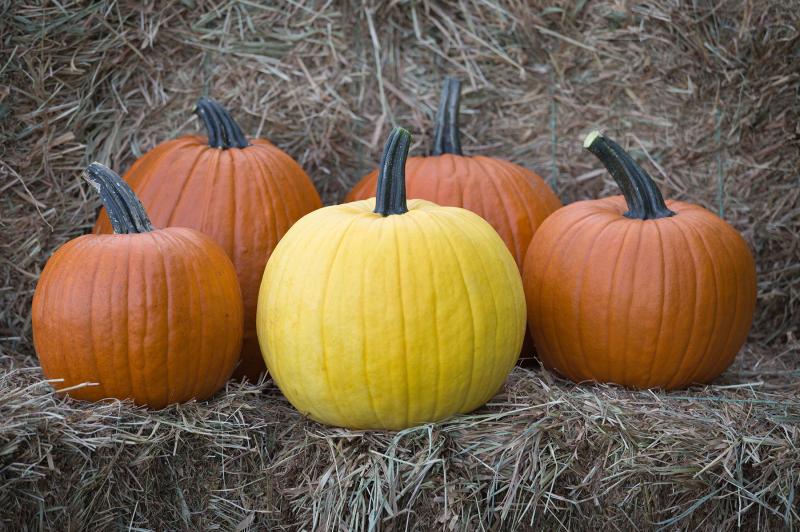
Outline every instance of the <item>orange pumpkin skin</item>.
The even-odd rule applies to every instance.
[[[654,219],[633,219],[625,216],[627,207],[622,195],[598,200],[577,202],[560,209],[542,224],[532,241],[525,260],[523,276],[529,320],[538,355],[544,365],[577,382],[592,381],[615,383],[634,388],[673,389],[711,381],[729,366],[746,339],[752,320],[756,297],[755,263],[746,243],[736,230],[703,207],[677,201],[668,201],[665,206],[674,214]]]
[[[446,153],[438,156],[420,157],[409,157],[406,168],[407,198],[425,199],[443,206],[461,207],[476,213],[490,223],[504,241],[521,269],[529,243],[544,220],[561,206],[560,201],[545,182],[535,173],[511,162],[482,156],[468,156]],[[347,195],[346,201],[356,201],[373,197],[379,172],[375,170],[363,178]]]
[[[32,320],[34,344],[46,379],[64,379],[52,384],[58,390],[89,382],[98,384],[69,390],[69,396],[92,401],[113,397],[157,408],[173,403],[209,397],[222,387],[238,362],[241,347],[243,310],[240,290],[233,265],[223,250],[207,236],[187,228],[168,228],[132,234],[84,235],[66,243],[51,256],[42,272],[34,294],[32,309]]]
[[[190,135],[160,144],[137,160],[125,174],[124,178],[141,200],[153,223],[159,227],[179,226],[192,228],[211,236],[225,251],[232,260],[238,275],[244,303],[244,339],[241,362],[234,372],[235,377],[246,377],[254,383],[265,370],[255,330],[255,319],[258,293],[266,262],[280,239],[299,218],[323,205],[307,173],[290,156],[265,139],[252,139],[246,147],[211,148],[207,137]],[[94,227],[94,233],[107,233],[111,230],[106,213],[102,211]]]

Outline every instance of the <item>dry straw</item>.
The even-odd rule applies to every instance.
[[[249,527],[351,529],[673,528],[797,528],[800,520],[800,223],[799,149],[800,17],[789,1],[670,2],[497,2],[321,3],[189,2],[61,2],[42,7],[7,1],[0,8],[0,441],[0,529],[245,529]],[[414,131],[417,153],[429,146],[440,83],[446,73],[464,80],[462,128],[466,153],[507,157],[550,178],[564,201],[617,193],[611,180],[581,148],[582,135],[600,126],[633,151],[670,197],[692,200],[719,212],[743,233],[758,257],[759,307],[750,342],[732,369],[711,386],[664,394],[567,383],[542,370],[516,369],[503,393],[475,414],[399,433],[359,433],[326,428],[302,419],[271,385],[235,385],[212,401],[150,412],[119,403],[89,405],[54,397],[41,379],[31,344],[30,301],[38,274],[52,249],[89,228],[99,205],[80,180],[81,168],[94,159],[121,170],[159,141],[199,128],[190,111],[199,95],[209,94],[229,106],[247,133],[265,135],[300,160],[330,203],[376,163],[381,142],[393,123]]]

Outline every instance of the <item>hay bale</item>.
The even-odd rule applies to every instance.
[[[256,527],[507,529],[513,527],[791,527],[799,523],[797,486],[800,482],[800,345],[800,228],[798,64],[800,15],[790,3],[766,0],[683,6],[662,0],[629,5],[602,0],[594,2],[419,2],[396,5],[331,2],[316,9],[295,2],[277,7],[243,3],[160,2],[143,7],[137,3],[68,2],[40,8],[9,2],[0,7],[0,192],[0,523],[9,528],[69,528],[228,529]],[[209,94],[229,105],[247,133],[268,137],[303,163],[329,204],[342,198],[349,187],[375,164],[385,132],[395,123],[411,129],[419,152],[429,145],[439,86],[444,73],[464,79],[463,128],[467,153],[500,155],[536,170],[551,182],[565,202],[617,192],[611,180],[580,147],[583,133],[603,126],[651,168],[666,196],[697,202],[719,212],[743,233],[755,251],[759,276],[758,312],[749,345],[716,385],[672,393],[631,392],[603,386],[574,386],[543,371],[515,370],[505,391],[476,414],[396,434],[352,432],[321,427],[298,416],[270,383],[231,387],[212,401],[150,412],[117,401],[93,406],[55,397],[42,382],[31,343],[30,301],[42,264],[57,246],[89,229],[99,205],[78,178],[80,169],[94,159],[122,171],[158,141],[199,128],[189,111],[199,95]]]

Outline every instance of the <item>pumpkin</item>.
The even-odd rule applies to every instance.
[[[617,143],[595,131],[586,138],[584,146],[603,163],[623,191],[623,196],[576,202],[557,211],[542,224],[532,242],[525,261],[524,276],[529,323],[540,359],[545,365],[575,381],[598,381],[638,388],[673,389],[711,381],[729,366],[746,339],[753,315],[756,295],[756,277],[753,257],[741,235],[726,222],[700,206],[678,201],[665,201],[651,177]]]
[[[85,235],[67,242],[52,255],[42,272],[33,297],[32,312],[33,340],[45,377],[53,380],[55,388],[79,399],[94,401],[106,398],[131,399],[138,404],[160,409],[168,404],[209,397],[224,385],[238,361],[242,340],[243,306],[235,269],[223,249],[207,236],[189,228],[154,229],[140,202],[121,178],[104,166],[94,162],[85,170],[85,178],[97,189],[109,215],[114,234]]]
[[[409,157],[406,168],[408,197],[425,199],[441,205],[461,207],[476,213],[489,222],[502,238],[514,257],[520,269],[531,239],[545,218],[561,206],[559,199],[537,174],[511,162],[483,156],[466,156],[462,153],[458,121],[460,98],[460,83],[457,79],[446,78],[436,118],[433,148],[430,157]],[[374,196],[379,171],[375,170],[363,178],[347,195],[346,201],[362,200]]]
[[[406,201],[404,169],[411,135],[397,127],[386,141],[375,198],[323,208],[304,217],[287,232],[268,262],[260,290],[257,322],[259,339],[270,374],[290,402],[303,413],[322,423],[358,429],[399,429],[475,410],[496,393],[518,357],[525,329],[525,305],[521,279],[512,256],[492,227],[476,214],[460,208],[442,207],[424,200]]]
[[[254,383],[264,370],[255,330],[255,318],[258,290],[266,262],[279,240],[294,222],[307,213],[321,207],[321,200],[308,176],[292,158],[267,140],[255,139],[248,141],[228,112],[212,99],[200,98],[195,110],[202,120],[208,133],[207,137],[190,135],[162,143],[138,159],[124,176],[147,210],[154,224],[161,227],[178,226],[193,228],[211,236],[227,253],[235,265],[242,291],[245,313],[244,336],[242,359],[235,372],[235,377],[246,377]],[[98,234],[112,231],[107,216],[102,211],[93,230]]]

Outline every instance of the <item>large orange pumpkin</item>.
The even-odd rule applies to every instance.
[[[210,237],[189,228],[154,229],[141,205],[122,178],[95,162],[86,169],[85,177],[98,190],[109,213],[115,235],[83,235],[64,244],[49,259],[40,277],[33,297],[32,318],[34,344],[45,376],[54,380],[54,387],[80,399],[127,398],[157,409],[176,402],[207,398],[222,387],[238,361],[241,347],[243,313],[240,289],[232,262]]]
[[[267,140],[259,139],[247,140],[239,127],[226,110],[212,100],[202,97],[195,108],[209,133],[207,137],[190,135],[162,143],[136,161],[123,177],[141,200],[155,225],[189,227],[207,234],[219,243],[233,261],[241,284],[245,313],[242,361],[233,375],[255,381],[265,369],[255,330],[256,305],[260,283],[267,260],[282,236],[302,216],[321,207],[321,200],[308,176],[292,158]],[[97,233],[108,233],[111,229],[107,216],[102,211],[93,230]]]
[[[489,222],[505,242],[520,269],[531,238],[545,218],[561,206],[559,199],[537,174],[511,162],[483,156],[464,156],[461,149],[458,121],[460,96],[460,81],[449,77],[445,82],[437,115],[432,153],[427,157],[409,157],[406,167],[407,197],[430,200],[440,205],[462,207],[474,212]],[[347,196],[345,201],[354,201],[374,197],[379,173],[377,169],[358,182]]]
[[[652,178],[615,142],[596,132],[589,135],[583,145],[603,162],[622,190],[624,196],[577,202],[558,210],[544,222],[533,239],[525,261],[524,276],[529,322],[541,362],[575,381],[602,381],[637,388],[674,388],[711,381],[729,366],[747,337],[753,315],[756,296],[755,262],[744,239],[731,226],[704,208],[681,201],[664,201]]]

